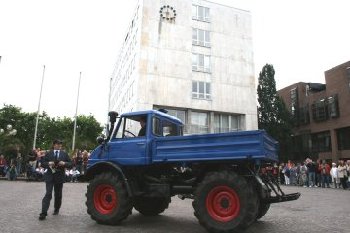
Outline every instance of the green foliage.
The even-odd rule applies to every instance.
[[[293,123],[291,115],[282,99],[278,95],[276,89],[276,83],[274,77],[275,71],[272,65],[266,64],[263,68],[259,75],[259,83],[257,89],[259,106],[258,109],[258,125],[260,129],[265,129],[269,135],[279,141],[280,149],[280,159],[283,160],[290,158],[292,149],[291,146],[292,125]]]
[[[36,121],[36,113],[28,113],[22,112],[21,108],[16,107],[12,105],[4,105],[4,107],[0,109],[0,128],[5,130],[0,136],[0,151],[8,158],[14,158],[19,151],[26,156],[33,146],[35,125]],[[72,147],[74,120],[66,117],[60,118],[51,118],[44,111],[39,117],[36,147],[44,149],[50,149],[52,145],[52,140],[57,138],[63,140],[65,148],[69,153]],[[93,149],[96,145],[96,137],[100,134],[103,129],[93,116],[87,116],[81,115],[77,117],[77,125],[75,143],[75,148],[88,150]],[[5,127],[10,124],[17,130],[17,135],[9,135],[8,131]]]

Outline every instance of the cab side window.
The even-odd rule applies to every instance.
[[[153,117],[152,128],[152,133],[157,136],[163,136],[162,131],[161,124],[161,120],[159,118],[155,117]]]
[[[180,135],[178,129],[177,125],[169,121],[164,120],[163,123],[162,127],[163,129],[163,135],[166,136],[176,136]]]

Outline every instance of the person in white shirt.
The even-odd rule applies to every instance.
[[[347,182],[346,184],[347,178],[347,168],[343,160],[339,160],[338,171],[338,176],[342,185],[343,189],[347,189]]]
[[[70,171],[71,182],[77,182],[77,178],[79,177],[80,173],[76,168],[77,167],[73,167]]]
[[[336,163],[332,163],[332,167],[330,171],[330,176],[331,174],[333,185],[334,183],[334,188],[338,188],[340,186],[339,182],[340,183],[338,176],[338,169],[336,165]]]

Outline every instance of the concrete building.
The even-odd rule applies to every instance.
[[[315,158],[337,161],[339,159],[349,159],[350,157],[350,70],[350,61],[325,71],[325,84],[315,83],[296,83],[280,90],[278,92],[290,110],[295,120],[294,137],[295,159],[304,159],[308,156]]]
[[[113,73],[111,78],[109,108],[120,113],[133,111],[164,108],[168,110],[170,114],[179,118],[185,123],[185,133],[227,132],[228,131],[257,129],[257,106],[254,71],[251,23],[251,15],[247,11],[201,0],[140,0],[137,6],[128,30]]]

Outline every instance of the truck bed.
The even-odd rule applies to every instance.
[[[196,135],[180,136],[156,138],[152,146],[153,155],[152,160],[153,163],[162,162],[177,162],[184,161],[188,162],[203,161],[234,160],[244,160],[248,159],[273,162],[278,160],[277,150],[278,148],[278,144],[275,140],[268,136],[264,130],[256,130],[254,131],[243,131],[224,133],[212,134]]]

